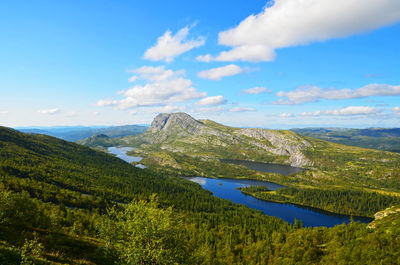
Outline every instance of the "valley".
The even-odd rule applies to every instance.
[[[127,154],[144,157],[141,163],[157,171],[186,176],[198,176],[216,178],[232,178],[261,180],[274,182],[292,188],[297,196],[261,192],[247,193],[253,196],[278,202],[287,202],[314,207],[340,214],[372,217],[375,212],[385,208],[394,203],[400,203],[400,178],[400,154],[388,152],[343,145],[299,135],[293,132],[281,130],[245,129],[229,127],[207,120],[197,120],[184,113],[175,113],[171,114],[161,114],[156,117],[148,130],[142,134],[114,139],[114,143],[136,148]],[[276,172],[265,172],[259,167],[254,166],[268,163],[303,168],[304,170],[295,170],[289,174],[280,174]],[[94,138],[85,140],[89,146],[96,147],[101,150],[104,146],[102,142]],[[348,198],[340,203],[320,195],[325,194],[341,197],[344,192]],[[310,202],[317,197],[317,201],[326,201],[323,203]]]
[[[398,154],[341,145],[298,135],[292,132],[233,128],[209,121],[198,121],[186,114],[162,114],[143,134],[112,138],[94,136],[83,140],[89,147],[38,134],[26,134],[0,127],[0,263],[7,264],[30,262],[37,264],[133,264],[151,262],[155,264],[280,264],[301,262],[305,264],[326,264],[333,261],[355,263],[353,255],[337,255],[338,251],[346,251],[350,247],[360,255],[356,262],[377,262],[383,259],[395,260],[398,256],[398,226],[394,224],[400,219],[398,189]],[[146,245],[143,240],[150,237],[160,245]],[[370,218],[349,217],[349,215],[375,217],[375,222]],[[142,164],[147,168],[137,168],[138,163]],[[147,230],[150,222],[153,230]],[[136,257],[131,253],[142,253]]]

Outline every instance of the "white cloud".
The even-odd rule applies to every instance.
[[[264,87],[254,87],[252,88],[246,89],[241,91],[242,93],[249,94],[257,94],[265,93],[269,93],[273,92],[269,89]]]
[[[41,110],[36,111],[41,114],[48,114],[52,115],[57,113],[60,112],[59,108],[55,108],[51,109],[47,109]]]
[[[196,57],[197,62],[198,61],[205,62],[209,62],[213,60],[212,56],[209,54],[205,54],[207,55],[201,55]]]
[[[198,72],[198,77],[206,79],[215,80],[221,80],[223,77],[232,76],[242,73],[244,71],[241,67],[234,64],[230,64],[222,67],[214,68],[211,69]]]
[[[157,107],[143,108],[139,111],[142,113],[154,115],[154,114],[163,113],[179,112],[183,112],[187,110],[186,109],[185,106],[170,105],[166,105],[166,106]]]
[[[219,44],[232,47],[231,50],[222,52],[214,58],[209,55],[197,57],[203,59],[221,61],[273,61],[276,56],[275,50],[281,48],[307,44],[337,38],[343,38],[351,35],[376,29],[380,27],[392,24],[400,20],[400,0],[394,0],[301,0],[275,0],[273,5],[267,3],[263,11],[256,15],[252,14],[242,21],[236,27],[219,33]]]
[[[4,111],[0,111],[0,115],[4,115],[9,113],[9,111],[3,110]]]
[[[144,54],[144,58],[154,61],[159,61],[164,60],[165,62],[169,62],[173,61],[175,57],[180,55],[194,48],[204,45],[205,40],[202,36],[197,39],[186,40],[189,33],[190,27],[186,26],[178,31],[174,36],[171,35],[171,31],[167,30],[162,36],[158,38],[156,45],[148,49]]]
[[[129,79],[130,82],[134,82],[138,80],[139,79],[141,79],[149,81],[162,81],[170,79],[177,78],[180,76],[184,76],[186,71],[182,70],[174,71],[169,69],[165,69],[165,66],[152,67],[150,66],[144,66],[133,70],[129,70],[127,71],[136,74]]]
[[[315,86],[308,86],[296,88],[294,91],[286,92],[281,91],[276,94],[278,97],[282,97],[285,99],[280,99],[273,104],[285,105],[300,104],[311,102],[315,102],[321,99],[336,100],[343,99],[347,99],[364,98],[372,96],[393,96],[400,95],[400,86],[396,86],[385,84],[370,84],[363,87],[354,90],[345,88],[346,89],[333,89],[335,88],[326,89]]]
[[[372,107],[364,106],[351,106],[343,108],[334,110],[323,111],[317,110],[319,111],[309,112],[305,112],[301,113],[301,116],[342,116],[363,115],[373,115],[378,114],[382,112],[382,111],[383,110]]]
[[[100,113],[101,112],[95,111],[92,113],[94,116],[98,116]]]
[[[231,112],[252,112],[257,110],[254,108],[247,108],[239,107],[236,107],[232,108],[228,111]]]
[[[396,115],[400,115],[400,107],[393,107],[392,109],[392,113],[393,111]]]
[[[206,92],[199,92],[193,87],[191,81],[182,77],[185,73],[183,70],[175,71],[165,69],[164,66],[154,67],[146,67],[148,66],[129,71],[136,74],[136,80],[143,80],[147,82],[143,85],[135,85],[127,90],[120,93],[124,98],[120,100],[110,99],[102,99],[97,102],[97,106],[115,106],[120,109],[125,109],[138,107],[161,106],[173,103],[180,102],[201,98],[207,96]]]
[[[202,99],[195,103],[197,105],[219,105],[224,104],[226,103],[226,99],[221,95],[216,96],[208,97]]]

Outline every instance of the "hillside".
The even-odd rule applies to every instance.
[[[400,128],[378,128],[358,129],[336,128],[307,128],[297,129],[298,128],[290,130],[302,135],[320,139],[329,141],[341,144],[381,150],[395,152],[400,152]]]
[[[195,260],[201,261],[206,253],[215,259],[215,244],[222,244],[222,234],[237,234],[234,245],[244,245],[237,237],[250,238],[262,241],[274,231],[287,231],[291,229],[289,224],[276,218],[265,216],[260,212],[216,198],[196,184],[181,178],[139,169],[113,156],[80,145],[44,135],[24,134],[8,128],[0,127],[0,264],[19,264],[24,260],[30,264],[113,264],[119,260],[119,255],[124,253],[129,249],[124,248],[121,253],[116,250],[106,249],[111,231],[117,224],[108,227],[114,217],[107,215],[111,210],[121,218],[119,225],[126,225],[131,219],[122,216],[123,210],[131,204],[129,216],[141,216],[145,223],[154,214],[161,215],[168,219],[158,218],[162,230],[169,223],[177,224],[170,228],[175,232],[177,227],[181,230],[175,236],[185,233],[185,242],[181,239],[185,253],[194,253],[193,246],[203,251],[197,255],[191,254]],[[153,202],[148,203],[153,194],[157,194],[158,206]],[[211,234],[217,240],[212,243],[205,241]],[[220,249],[227,255],[237,255],[231,251]],[[122,264],[137,264],[136,262],[128,263],[121,255]],[[154,264],[170,264],[174,262],[157,262]],[[169,206],[174,206],[174,211],[167,210]],[[160,248],[172,248],[161,244]],[[163,230],[163,235],[171,230]],[[252,243],[246,247],[254,247]]]
[[[156,117],[147,131],[140,135],[117,138],[107,144],[117,144],[138,147],[132,152],[144,157],[143,163],[149,166],[157,167],[163,170],[170,170],[177,173],[215,177],[240,177],[264,179],[286,184],[290,183],[315,186],[347,187],[396,192],[400,192],[400,154],[338,144],[297,134],[286,130],[271,130],[251,128],[237,128],[225,126],[209,120],[197,120],[184,113],[174,113],[172,114],[161,114]],[[309,169],[294,176],[283,177],[276,174],[262,173],[248,170],[242,166],[223,163],[221,159],[231,159],[283,164]],[[102,145],[101,141],[94,139],[86,144],[91,146]]]
[[[162,172],[138,169],[115,157],[89,148],[44,135],[25,134],[0,126],[0,264],[217,264],[377,264],[383,260],[387,264],[396,263],[400,256],[398,213],[380,215],[379,223],[368,229],[365,224],[353,223],[332,228],[301,228],[300,222],[293,226],[276,218],[266,216],[260,212],[216,198],[196,184]]]
[[[134,125],[123,125],[125,126],[97,127],[87,127],[83,126],[69,127],[55,127],[33,128],[22,128],[17,130],[26,133],[43,134],[59,138],[67,141],[71,141],[75,142],[92,136],[101,134],[106,135],[111,138],[118,137],[123,137],[128,135],[132,135],[139,134],[145,131],[147,128],[146,126]]]

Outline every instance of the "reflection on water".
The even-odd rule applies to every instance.
[[[134,156],[130,156],[126,154],[128,152],[134,149],[135,148],[129,147],[109,147],[108,150],[111,153],[115,155],[119,158],[129,163],[136,162],[140,162],[142,159],[142,157]],[[143,169],[147,167],[142,164],[137,164],[136,167]]]
[[[294,223],[295,219],[302,221],[304,226],[310,227],[323,226],[332,227],[335,225],[343,223],[347,223],[351,220],[349,216],[331,213],[313,208],[298,206],[287,203],[284,204],[260,200],[251,196],[243,194],[238,188],[253,185],[261,185],[266,186],[271,190],[275,190],[284,187],[275,183],[252,180],[228,179],[215,179],[200,177],[189,178],[189,180],[200,184],[203,188],[212,192],[214,196],[232,201],[232,202],[242,204],[255,209],[260,210],[266,214],[266,215],[275,216],[289,222]],[[372,221],[372,218],[354,217],[353,220],[367,223]]]
[[[278,173],[286,176],[294,173],[298,173],[304,170],[303,168],[288,166],[290,165],[284,165],[268,163],[257,162],[241,160],[229,160],[225,159],[220,161],[232,164],[243,165],[250,169],[256,170],[262,172],[274,173]]]

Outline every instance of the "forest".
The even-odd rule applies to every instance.
[[[0,264],[398,264],[400,260],[400,228],[397,224],[400,220],[400,213],[396,212],[374,222],[373,226],[353,222],[348,225],[340,225],[333,228],[303,228],[300,221],[293,225],[274,217],[267,216],[258,211],[214,197],[195,183],[190,182],[172,172],[149,169],[139,169],[111,155],[48,136],[25,134],[0,126]],[[375,208],[390,206],[399,202],[388,202],[384,201]],[[284,194],[300,198],[299,191]],[[356,195],[350,192],[349,197]]]
[[[376,192],[370,192],[358,189],[329,189],[307,188],[301,188],[287,187],[274,191],[270,191],[264,186],[251,186],[247,187],[241,188],[242,193],[254,196],[259,199],[285,203],[292,203],[305,206],[309,206],[336,213],[357,216],[366,216],[373,217],[376,212],[394,205],[400,205],[400,197],[387,195]]]

